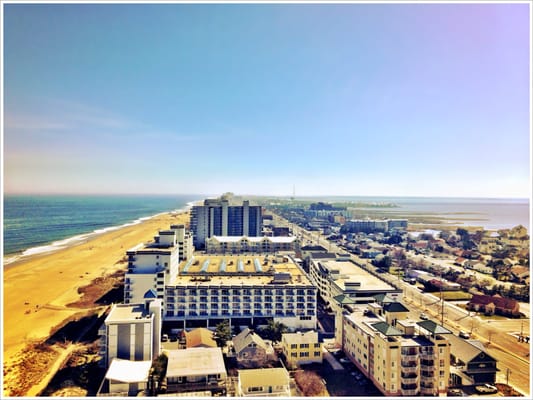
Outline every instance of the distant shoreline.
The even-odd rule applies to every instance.
[[[20,263],[51,254],[64,249],[86,243],[106,233],[116,231],[131,226],[138,225],[144,222],[158,217],[164,215],[181,214],[189,212],[193,205],[198,203],[198,201],[191,201],[186,204],[186,206],[175,210],[165,211],[149,216],[141,217],[129,222],[120,225],[116,225],[94,230],[89,232],[83,233],[38,246],[28,248],[16,253],[4,254],[2,258],[4,270],[19,265]]]

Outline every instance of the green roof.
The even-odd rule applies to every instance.
[[[394,303],[389,303],[383,306],[383,309],[388,312],[409,312],[409,308],[408,310],[402,303],[396,302],[392,302]]]
[[[371,325],[373,327],[380,332],[386,336],[402,336],[404,332],[402,332],[385,322],[379,322]]]
[[[452,332],[444,327],[444,326],[440,325],[433,321],[429,320],[426,320],[417,322],[419,326],[433,334],[451,334]]]
[[[339,295],[333,297],[334,300],[341,305],[350,304],[356,304],[356,299],[345,295]]]
[[[383,293],[385,294],[380,294],[373,296],[377,303],[390,303],[395,302],[397,301],[388,295],[389,294]]]

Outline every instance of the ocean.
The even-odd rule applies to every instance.
[[[144,219],[160,213],[185,209],[193,203],[203,199],[202,195],[157,196],[137,195],[112,196],[42,195],[35,196],[19,195],[4,195],[3,242],[4,266],[21,257],[47,252],[66,247],[83,240],[92,235],[119,228],[124,225],[137,223]],[[312,198],[319,201],[348,201],[379,205],[384,204],[392,204],[396,207],[370,207],[366,209],[392,218],[406,215],[436,217],[452,224],[457,223],[466,226],[482,226],[488,230],[511,228],[521,224],[530,231],[530,208],[529,199],[434,198],[398,197],[349,197],[339,196]]]
[[[4,265],[11,263],[21,256],[27,256],[57,250],[81,241],[90,236],[119,228],[126,225],[138,223],[145,219],[161,213],[186,209],[194,202],[202,199],[203,195],[181,195],[173,196],[169,195],[151,196],[143,195],[111,196],[51,195],[4,195],[3,244]]]

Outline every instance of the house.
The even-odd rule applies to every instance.
[[[213,332],[205,328],[197,328],[185,333],[186,344],[186,348],[199,348],[197,347],[210,348],[217,347],[216,341],[213,338]]]
[[[486,265],[487,264],[481,263],[477,263],[473,265],[473,269],[476,271],[487,274],[492,274],[493,270],[493,268]]]
[[[466,305],[468,311],[484,312],[486,314],[497,314],[509,316],[520,316],[520,308],[519,304],[516,300],[502,297],[498,295],[493,296],[485,295],[475,294]]]
[[[233,338],[232,356],[234,355],[239,366],[245,368],[257,368],[265,365],[268,361],[276,359],[275,353],[271,343],[264,340],[252,330],[248,328],[246,328]]]
[[[521,283],[525,283],[527,278],[529,278],[530,274],[529,268],[522,266],[518,265],[514,265],[516,266],[511,267],[510,271],[513,277],[513,279]]]
[[[284,368],[270,368],[266,369],[258,369],[238,370],[238,381],[236,393],[238,397],[290,397],[290,380],[288,371]]]
[[[453,386],[472,385],[484,383],[494,384],[496,380],[497,364],[497,360],[488,354],[481,342],[474,340],[466,340],[453,335],[448,335],[448,339],[451,345],[450,350],[451,367],[450,370],[450,378]]]
[[[322,363],[322,352],[318,337],[318,333],[315,331],[310,331],[303,333],[299,332],[293,333],[284,333],[282,336],[282,350],[287,362],[288,368],[295,368],[303,364],[316,363]]]
[[[133,361],[115,358],[111,362],[107,371],[103,382],[98,392],[98,396],[119,396],[123,397],[132,396],[136,396],[141,393],[145,393],[148,388],[149,375],[152,363],[151,361]]]
[[[193,348],[164,351],[168,358],[166,377],[167,381],[167,393],[187,393],[194,392],[209,391],[213,394],[226,394],[226,389],[225,385],[227,374],[223,358],[222,351],[220,348],[203,348]]]

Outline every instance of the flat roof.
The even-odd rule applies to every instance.
[[[115,381],[131,383],[136,382],[148,382],[149,372],[153,361],[133,361],[122,359],[114,358],[111,363],[105,377],[106,379]]]
[[[290,243],[294,242],[297,238],[292,236],[260,236],[256,237],[248,236],[214,236],[209,239],[214,239],[220,242],[238,242],[244,240],[250,242],[258,242],[269,241],[275,243]]]
[[[168,356],[167,372],[167,376],[173,377],[186,376],[200,376],[222,374],[226,374],[225,366],[221,349],[217,347],[215,348],[194,348],[174,350],[167,350],[163,352]]]
[[[254,369],[240,370],[238,371],[239,379],[244,387],[261,387],[266,385],[268,386],[285,385],[289,384],[289,374],[285,368],[263,368],[261,369]]]
[[[134,321],[142,319],[151,319],[151,315],[146,310],[143,304],[117,304],[112,307],[110,312],[105,321],[108,322],[121,322]]]
[[[350,261],[336,261],[320,261],[320,264],[325,268],[331,271],[331,270],[338,271],[339,278],[334,280],[336,284],[340,289],[345,290],[350,283],[361,283],[361,288],[356,290],[366,291],[381,290],[397,290],[396,288],[376,277],[354,263]],[[355,288],[351,287],[349,289],[353,290]]]
[[[175,279],[169,283],[170,286],[177,285],[191,284],[226,285],[264,285],[272,282],[274,278],[274,273],[285,273],[290,275],[291,279],[289,285],[312,285],[308,278],[298,265],[288,257],[285,262],[277,263],[273,255],[213,255],[208,254],[204,255],[195,255],[194,260],[188,267],[186,272],[183,270],[190,261],[184,261],[179,264],[179,272]],[[256,264],[255,259],[257,259],[262,270],[257,272]],[[242,267],[242,272],[238,270]]]

